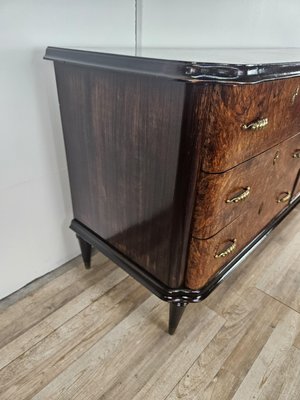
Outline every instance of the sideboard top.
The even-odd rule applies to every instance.
[[[44,58],[58,62],[64,62],[92,67],[110,69],[161,76],[172,79],[195,82],[202,81],[215,81],[245,83],[254,83],[268,80],[279,79],[295,76],[300,76],[300,48],[276,48],[270,49],[238,48],[143,48],[136,50],[132,48],[103,48],[99,49],[85,48],[75,48],[69,49],[53,47],[48,47]]]

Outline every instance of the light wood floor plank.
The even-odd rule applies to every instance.
[[[82,387],[76,379],[74,387],[68,387],[68,393],[61,392],[61,398],[90,399],[101,397],[103,399],[121,398],[130,399],[144,386],[156,370],[163,371],[162,365],[169,367],[168,359],[179,347],[182,352],[184,348],[182,341],[188,345],[185,349],[186,361],[181,366],[173,369],[174,375],[165,388],[167,394],[170,386],[176,384],[176,376],[181,376],[191,360],[195,359],[224,323],[224,321],[213,312],[204,307],[201,317],[196,319],[192,312],[187,314],[186,325],[191,331],[190,341],[182,328],[176,336],[169,337],[165,334],[165,330],[158,324],[153,322],[152,318],[159,312],[159,318],[167,318],[167,304],[161,304],[155,311],[151,318],[145,318],[142,328],[144,333],[140,336],[138,330],[133,332],[130,338],[126,337],[110,356],[106,355],[93,371],[87,386]],[[49,397],[55,397],[55,393],[42,391],[36,398]],[[86,364],[81,358],[78,362],[79,367],[86,373]],[[143,338],[143,352],[137,346],[141,341],[140,337]],[[81,375],[77,369],[71,373],[76,376]],[[199,321],[203,326],[203,331],[199,333]],[[99,343],[101,351],[105,348],[105,343]],[[118,367],[118,375],[114,374],[116,366]],[[98,352],[94,347],[93,352]]]
[[[0,400],[119,400],[233,400],[300,400],[300,231],[300,205],[289,216],[249,258],[200,305],[189,305],[174,337],[167,334],[168,305],[162,302],[100,254],[94,255],[93,268],[89,271],[85,270],[80,259],[76,259],[68,266],[43,278],[0,303]]]
[[[101,394],[101,399],[105,400],[117,398],[125,398],[132,399],[145,384],[150,381],[154,371],[160,370],[160,377],[164,383],[165,396],[176,382],[177,377],[184,374],[188,364],[200,354],[202,350],[225,322],[210,310],[203,308],[203,313],[202,317],[198,318],[192,313],[188,313],[186,319],[186,323],[191,333],[187,336],[182,328],[178,332],[178,336],[173,336],[170,340],[160,326],[156,325],[155,330],[157,334],[150,333],[148,341],[148,331],[144,338],[143,342],[147,341],[143,352],[132,350],[126,346],[122,346],[120,352],[114,361],[118,366],[118,374],[116,375],[114,369],[114,364],[108,363],[105,374],[100,380],[98,376],[88,388],[90,395],[90,399],[99,396],[99,387],[103,387],[103,394]],[[178,348],[181,349],[181,356],[186,356],[185,361],[178,366],[177,364],[172,364],[174,351],[178,354]],[[152,390],[151,395],[157,398],[164,398],[161,386],[158,394]],[[83,392],[75,396],[77,400],[86,398]],[[203,332],[199,333],[199,323],[203,322]],[[169,374],[162,375],[166,368],[169,369]],[[167,318],[167,312],[162,313]],[[167,307],[164,307],[164,311],[167,311]],[[186,344],[184,349],[182,342]]]
[[[26,352],[36,344],[56,330],[70,319],[77,315],[83,310],[102,296],[106,292],[121,281],[127,277],[127,275],[124,271],[117,269],[101,280],[78,295],[63,306],[26,331],[25,333],[19,336],[1,349],[0,350],[0,370],[16,358]],[[0,386],[1,384],[1,371],[0,373]]]
[[[1,388],[0,399],[25,399],[30,398],[45,386],[59,374],[75,361],[90,348],[116,324],[124,318],[134,308],[149,295],[147,291],[136,283],[128,278],[116,286],[108,292],[107,296],[102,297],[48,336],[42,341],[21,356],[2,370],[0,375],[1,381]]]
[[[106,369],[108,365],[114,365],[114,373],[122,361],[119,356],[121,349],[125,347],[131,351],[125,354],[121,353],[122,357],[130,357],[134,352],[138,351],[138,344],[143,340],[143,347],[147,345],[147,340],[155,340],[155,336],[152,335],[153,331],[157,332],[156,324],[152,322],[159,319],[163,312],[165,304],[155,297],[152,296],[114,327],[102,340],[98,342],[91,348],[79,359],[69,367],[32,399],[41,400],[47,398],[74,399],[83,398],[87,400],[95,397],[94,393],[90,390],[95,380],[101,381],[106,374]],[[101,386],[97,388],[98,396],[106,389]]]
[[[299,272],[300,258],[300,236],[299,232],[300,220],[300,213],[297,207],[287,218],[286,222],[281,224],[274,238],[280,247],[280,251],[276,253],[276,257],[265,257],[261,266],[263,272],[257,282],[256,287],[267,293],[278,300],[299,312],[300,312],[300,276]]]
[[[291,361],[292,354],[299,359],[299,350],[292,347],[293,342],[300,329],[300,315],[290,309],[279,322],[266,344],[254,362],[251,368],[233,398],[233,400],[267,399],[277,400],[285,389],[285,385],[290,385],[291,383],[286,375],[286,371]],[[300,365],[296,366],[296,375],[299,375]],[[300,393],[298,393],[298,400],[300,397]]]
[[[29,296],[5,310],[0,317],[0,348],[24,332],[32,326],[62,306],[67,302],[79,294],[87,288],[103,278],[112,271],[116,267],[106,259],[104,263],[101,257],[102,264],[96,264],[93,271],[87,271],[81,265],[77,268],[75,268],[60,276],[53,281],[48,283]]]
[[[261,310],[265,309],[269,301],[264,294],[260,293],[254,288],[248,290],[247,295],[238,303],[234,303],[228,308],[226,317],[227,321],[211,342],[169,395],[166,399],[202,399],[202,397],[197,397],[199,393],[203,394],[207,387],[213,380],[216,376],[228,358],[233,352],[256,319]]]
[[[115,390],[110,390],[105,393],[104,399],[117,398],[121,397],[121,389],[125,387],[127,389],[128,397],[134,400],[143,400],[154,399],[161,400],[165,398],[198,357],[225,323],[225,320],[217,315],[206,307],[201,307],[198,313],[190,309],[188,314],[189,319],[185,318],[185,323],[189,324],[191,331],[187,334],[184,333],[184,329],[180,328],[178,337],[174,336],[171,338],[175,344],[175,348],[165,358],[165,354],[159,355],[159,364],[150,369],[148,364],[146,367],[147,371],[144,369],[139,372],[139,376],[143,375],[147,373],[147,378],[144,383],[135,396],[132,390],[132,380],[130,376],[124,377],[122,381],[122,386]],[[166,348],[169,344],[167,339]],[[190,325],[191,321],[194,325]],[[153,352],[157,352],[155,348]],[[166,351],[162,348],[162,352]]]

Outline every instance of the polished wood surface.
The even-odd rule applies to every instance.
[[[197,104],[201,105],[196,122],[205,115],[208,85],[202,85],[195,94],[193,86],[186,87],[182,82],[174,82],[160,78],[109,71],[95,70],[67,64],[57,63],[55,67],[68,164],[74,214],[75,218],[143,268],[171,287],[178,287],[184,282],[185,255],[187,250],[197,167],[199,160],[199,154],[193,151],[199,144],[198,126],[194,122],[191,105],[197,93]]]
[[[81,49],[74,46],[73,49],[67,48],[48,47],[44,59],[65,62],[90,68],[108,69],[122,72],[133,72],[137,74],[144,74],[162,77],[169,79],[191,82],[215,81],[243,83],[248,82],[261,82],[269,80],[298,76],[300,75],[300,50],[295,48],[265,49],[247,49],[243,48],[235,49],[229,48],[225,49],[197,48],[129,48],[109,48],[95,49],[86,47]]]
[[[208,238],[214,235],[244,212],[251,213],[254,208],[254,218],[256,212],[260,211],[257,218],[261,219],[264,215],[264,222],[267,223],[276,214],[280,211],[280,207],[276,201],[280,196],[282,192],[292,192],[300,166],[300,158],[293,157],[300,145],[300,133],[287,140],[256,157],[251,159],[224,173],[218,174],[199,173],[197,193],[193,218],[193,224],[192,233],[194,237],[202,239]],[[226,201],[233,199],[246,192],[249,186],[249,195],[242,200],[230,203]],[[263,207],[268,212],[261,213]]]
[[[259,170],[255,171],[256,177],[258,184],[253,183],[253,195],[257,196],[256,201],[249,202],[248,207],[244,207],[240,213],[236,212],[232,219],[233,222],[226,224],[226,219],[220,219],[225,227],[211,238],[204,240],[200,240],[194,237],[191,239],[186,278],[186,286],[191,289],[197,289],[205,285],[215,274],[222,267],[234,257],[283,209],[287,207],[292,196],[296,191],[295,186],[298,178],[299,168],[299,159],[293,158],[294,151],[298,146],[300,139],[299,134],[294,137],[273,148],[264,154],[261,158],[262,164],[259,162],[253,166],[248,166],[249,170],[260,164]],[[218,258],[214,257],[233,245],[234,249],[226,256]],[[227,220],[230,221],[230,213]],[[227,206],[233,205],[224,203]],[[282,198],[284,201],[279,202]],[[236,172],[236,168],[232,171]]]
[[[166,400],[251,400],[255,398],[278,400],[299,400],[300,386],[300,238],[299,234],[300,210],[299,205],[257,250],[244,263],[243,267],[237,270],[200,305],[187,308],[175,335],[167,335],[168,305],[160,301],[120,269],[98,253],[92,257],[92,270],[86,270],[79,257],[0,302],[0,400],[92,400],[101,399]]]
[[[161,79],[122,74],[106,71],[91,70],[58,64],[56,70],[72,193],[74,217],[147,270],[158,276],[165,283],[169,284],[170,250],[172,239],[172,221],[176,213],[176,206],[173,200],[176,187],[176,174],[180,142],[184,100],[184,85],[180,83],[175,84]]]
[[[250,85],[225,85],[215,84],[212,88],[210,105],[207,111],[209,116],[202,132],[202,170],[210,173],[223,172],[259,154],[300,131],[300,78],[290,78],[292,79],[278,80]],[[263,118],[268,118],[268,124],[265,128],[258,130],[244,130],[242,126]]]

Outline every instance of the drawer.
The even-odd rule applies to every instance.
[[[202,162],[202,170],[210,173],[223,172],[263,152],[300,131],[300,78],[286,79],[248,85],[226,85],[215,84],[212,93],[202,144],[203,153]],[[262,123],[267,119],[267,124]]]
[[[244,212],[259,209],[263,207],[268,208],[265,214],[266,218],[266,223],[282,209],[282,203],[278,203],[278,199],[285,197],[284,192],[292,192],[297,174],[300,167],[300,158],[298,158],[300,143],[300,133],[293,137],[270,149],[258,156],[247,161],[224,173],[218,174],[214,174],[200,173],[197,190],[195,206],[193,217],[193,227],[192,231],[194,237],[203,239],[211,237],[214,235]]]
[[[269,211],[266,207],[262,209],[258,208],[252,209],[251,213],[247,212],[239,216],[212,238],[203,240],[203,239],[192,238],[190,242],[189,256],[188,260],[186,278],[186,286],[191,289],[198,289],[204,286],[215,274],[238,254],[267,224],[269,216]],[[281,210],[286,206],[281,204]]]
[[[254,209],[252,215],[246,214],[240,216],[216,235],[211,238],[206,240],[202,240],[194,238],[191,239],[186,280],[186,286],[191,289],[198,289],[204,286],[215,274],[218,270],[224,266],[242,250],[256,235],[264,226],[259,218],[254,218]]]

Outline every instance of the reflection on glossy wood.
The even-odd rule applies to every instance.
[[[74,213],[74,217],[143,268],[171,287],[178,287],[184,283],[185,258],[188,242],[197,167],[199,160],[199,133],[197,123],[204,118],[208,85],[203,85],[195,91],[192,85],[187,88],[183,83],[152,77],[98,70],[93,70],[57,63],[56,68],[57,82],[69,170]],[[202,110],[195,123],[191,105],[195,100]]]
[[[191,244],[186,279],[186,286],[192,289],[196,289],[207,283],[221,267],[225,265],[271,221],[282,209],[286,208],[290,197],[287,193],[296,193],[295,185],[299,169],[299,165],[292,156],[294,149],[300,144],[300,133],[294,137],[286,141],[255,158],[223,174],[202,174],[199,186],[194,218],[193,238]],[[228,204],[225,200],[232,190],[236,191],[240,186],[251,186],[251,195],[241,203]],[[215,259],[215,254],[223,251],[231,240],[236,240],[235,249],[225,257]],[[204,236],[212,236],[206,240],[197,240]],[[274,164],[274,153],[279,155]],[[218,231],[214,236],[209,234]],[[216,199],[216,193],[221,194]]]
[[[300,84],[300,78],[293,78],[288,80],[277,80],[251,85],[214,85],[212,89],[210,106],[207,111],[210,115],[205,128],[207,132],[203,136],[203,156],[202,169],[207,172],[223,172],[256,155],[266,150],[285,139],[292,136],[300,131],[300,96],[293,97],[295,91]],[[246,131],[242,129],[243,125],[263,117],[268,119],[268,124],[264,129]]]
[[[202,239],[208,238],[214,235],[240,215],[246,212],[245,217],[252,218],[255,225],[259,213],[259,222],[263,217],[265,225],[273,216],[281,210],[276,203],[282,192],[288,191],[292,192],[297,174],[300,167],[300,160],[292,157],[293,151],[300,146],[300,133],[294,137],[289,139],[258,156],[241,164],[235,168],[220,174],[214,174],[200,173],[198,180],[197,194],[193,218],[193,236]],[[227,203],[227,199],[233,197],[243,189],[244,192],[246,187],[250,187],[249,195],[243,201]],[[254,214],[251,212],[255,209]]]
[[[173,220],[178,206],[173,200],[176,187],[176,173],[181,135],[184,101],[184,87],[182,83],[175,84],[155,78],[142,77],[138,79],[133,75],[121,74],[105,71],[90,70],[57,64],[56,71],[69,168],[74,212],[76,218],[144,268],[156,275],[165,283],[169,283],[170,253],[173,238]],[[179,262],[175,255],[174,263]]]

